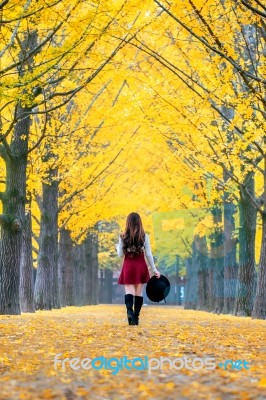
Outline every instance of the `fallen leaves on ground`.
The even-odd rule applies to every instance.
[[[127,326],[126,313],[124,305],[96,305],[83,307],[68,307],[60,310],[46,311],[38,311],[34,314],[25,313],[20,316],[0,316],[1,347],[0,352],[0,399],[34,400],[39,399],[60,399],[64,400],[89,399],[152,399],[156,400],[177,399],[204,399],[217,400],[224,399],[261,400],[266,398],[266,382],[265,378],[266,362],[266,325],[265,321],[227,315],[218,315],[205,312],[185,310],[180,307],[164,305],[149,305],[141,310],[139,326]],[[106,368],[99,362],[94,364],[99,368],[83,369],[80,364],[86,358],[93,359],[97,357],[106,358]],[[66,360],[64,370],[61,362],[66,358],[79,358],[75,365],[81,367],[75,371]],[[134,368],[127,363],[128,369],[117,363],[124,357],[131,361],[136,358]],[[214,369],[206,369],[206,357],[216,360]],[[239,368],[232,368],[231,364],[223,365],[226,360],[239,361]],[[107,368],[109,358],[114,358],[113,369]],[[60,361],[55,369],[55,358],[56,354]],[[144,359],[149,368],[140,370],[144,367]],[[248,363],[248,369],[244,367],[243,361]],[[190,361],[183,367],[184,360]],[[193,360],[195,368],[191,367]]]

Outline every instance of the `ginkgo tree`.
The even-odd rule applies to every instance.
[[[1,145],[0,152],[6,167],[5,188],[1,196],[3,211],[1,218],[2,234],[0,262],[1,268],[0,313],[20,313],[19,300],[19,284],[20,256],[24,224],[26,193],[26,172],[28,153],[36,150],[43,139],[50,121],[49,114],[64,106],[99,74],[125,44],[124,39],[134,34],[141,26],[148,21],[136,9],[132,15],[132,8],[126,8],[127,2],[116,2],[88,3],[78,0],[71,4],[62,0],[46,2],[34,1],[21,2],[11,1],[1,3],[1,36],[3,40],[1,46]],[[31,124],[34,117],[39,119],[38,130],[33,146],[29,149],[29,139],[31,132]],[[106,35],[110,30],[112,34]]]
[[[248,256],[239,270],[239,294],[242,299],[241,311],[250,314],[252,306],[253,286],[250,281],[254,281],[254,248],[256,217],[257,210],[264,221],[264,190],[255,194],[253,176],[256,171],[264,176],[263,160],[264,156],[264,88],[265,84],[263,76],[265,65],[261,62],[264,46],[263,14],[252,9],[250,13],[244,5],[226,4],[217,1],[209,2],[208,7],[202,7],[204,2],[183,1],[183,7],[156,2],[163,12],[160,18],[166,28],[166,34],[163,39],[163,43],[154,42],[151,35],[138,35],[132,44],[143,51],[179,78],[183,97],[178,96],[178,105],[175,96],[164,96],[171,109],[176,109],[178,121],[174,124],[169,124],[169,107],[165,107],[164,127],[168,127],[168,138],[174,142],[180,156],[200,172],[207,171],[232,198],[236,187],[240,189],[240,204],[242,209],[246,207],[242,214],[246,238],[241,251],[243,257]],[[259,277],[253,315],[263,317],[265,309],[264,239],[261,248],[261,260],[258,271]],[[179,130],[181,120],[189,121],[191,133],[186,130]],[[168,90],[178,95],[181,91],[176,91],[171,78]],[[218,19],[211,12],[212,5],[220,16],[225,16]],[[189,89],[187,97],[184,97],[184,85]],[[162,116],[161,102],[157,101],[158,108]],[[172,32],[178,28],[178,36]],[[157,91],[155,98],[162,97]],[[224,10],[230,11],[224,15]],[[178,65],[176,61],[179,54]]]
[[[132,60],[128,71],[127,84],[134,88],[135,96],[151,126],[155,125],[158,132],[164,136],[176,154],[178,166],[181,159],[188,165],[201,182],[199,187],[204,189],[204,181],[208,175],[217,183],[217,190],[212,191],[212,204],[218,203],[222,204],[221,193],[222,188],[227,215],[225,219],[230,221],[235,211],[234,201],[239,204],[241,221],[240,246],[240,264],[236,312],[250,315],[253,304],[255,261],[254,255],[257,211],[263,215],[263,190],[255,190],[254,175],[259,186],[264,174],[263,164],[264,116],[263,77],[264,65],[261,61],[263,55],[264,41],[263,14],[253,10],[250,14],[244,3],[235,9],[233,3],[226,5],[221,2],[214,1],[203,9],[203,2],[184,1],[182,8],[155,1],[156,7],[150,11],[159,16],[150,28],[141,31],[129,44],[131,50],[125,49]],[[263,314],[264,283],[263,262],[259,268],[260,283],[257,287],[257,312],[254,308],[253,315]],[[217,10],[217,14],[222,15],[225,8],[230,11],[222,18],[218,18],[209,11],[213,7]],[[224,229],[231,229],[231,233],[226,235],[231,242],[234,229],[231,223]],[[158,41],[157,34],[163,25],[165,34]],[[229,205],[231,210],[228,216]],[[226,260],[230,263],[235,260]]]
[[[58,273],[66,265],[68,277],[75,276],[72,261],[62,260],[58,271],[58,227],[60,231],[59,259],[64,253],[64,241],[77,250],[73,242],[87,241],[85,258],[90,262],[91,243],[87,235],[99,220],[116,220],[123,230],[125,216],[135,208],[142,214],[148,231],[152,231],[151,212],[184,208],[191,209],[208,208],[212,214],[213,231],[209,251],[212,256],[208,285],[218,291],[218,296],[211,292],[212,308],[219,312],[231,310],[232,302],[227,302],[223,295],[230,292],[230,279],[224,280],[225,276],[236,271],[236,242],[230,255],[226,250],[235,235],[234,217],[236,206],[239,206],[240,219],[238,284],[235,313],[251,315],[255,283],[255,262],[256,214],[262,226],[261,260],[259,264],[257,290],[252,316],[263,318],[265,314],[265,191],[265,65],[262,61],[265,44],[265,10],[260,1],[223,2],[216,0],[203,1],[183,0],[178,5],[156,0],[147,2],[117,1],[88,3],[77,0],[74,5],[63,1],[14,3],[10,1],[1,6],[1,34],[5,39],[2,46],[1,72],[1,139],[3,203],[2,226],[0,309],[2,313],[18,313],[19,261],[25,224],[26,187],[33,217],[33,234],[37,241],[38,265],[34,299],[40,308],[60,307],[60,283],[57,279]],[[222,208],[225,236],[223,262],[213,256],[222,234]],[[193,264],[202,263],[197,257],[192,235],[189,244],[193,246]],[[163,250],[174,255],[175,251],[172,244]],[[204,248],[210,243],[199,237]],[[209,192],[208,184],[210,178],[214,184]],[[201,270],[196,268],[191,273],[200,275]],[[87,280],[96,279],[86,271]],[[63,293],[63,305],[68,304]],[[187,242],[182,251],[186,254]],[[13,257],[10,263],[10,247]]]

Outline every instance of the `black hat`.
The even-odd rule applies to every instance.
[[[146,292],[147,296],[151,301],[155,302],[159,302],[163,300],[166,302],[165,299],[169,293],[170,291],[170,283],[168,279],[164,276],[160,274],[160,278],[155,277],[157,276],[152,276],[148,282],[147,283],[146,288]]]

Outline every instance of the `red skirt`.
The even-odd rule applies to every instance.
[[[118,280],[118,284],[123,284],[121,285],[129,284],[133,284],[146,283],[149,281],[150,277],[147,265],[144,257],[144,253],[140,253],[140,254],[131,258],[127,254],[125,256],[121,272]]]

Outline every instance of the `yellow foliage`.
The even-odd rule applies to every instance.
[[[260,83],[252,81],[248,89],[243,84],[234,64],[246,71],[251,67],[242,53],[247,39],[239,27],[261,23],[255,14],[232,1],[200,0],[163,3],[171,15],[161,9],[157,1],[111,1],[91,2],[43,1],[22,3],[16,0],[10,0],[8,6],[3,9],[2,18],[11,22],[1,25],[2,44],[0,100],[2,132],[8,130],[14,116],[14,106],[19,99],[25,105],[38,107],[39,113],[51,108],[47,122],[43,113],[32,118],[29,148],[37,147],[30,154],[28,165],[28,195],[33,196],[32,212],[37,219],[40,215],[35,197],[41,194],[41,182],[48,182],[50,169],[57,167],[59,182],[59,224],[71,230],[73,239],[80,241],[98,220],[116,220],[122,229],[126,215],[133,210],[140,212],[148,231],[153,235],[152,213],[191,208],[210,207],[221,200],[221,194],[226,189],[236,203],[238,195],[238,188],[249,171],[256,171],[256,196],[263,194],[263,178],[253,161],[266,150],[264,141],[265,123],[263,104],[265,93]],[[34,68],[27,67],[20,75],[14,62],[20,58],[21,44],[27,30],[37,33],[38,43],[43,41],[56,29],[54,35],[34,57]],[[78,87],[82,89],[63,106],[61,100]],[[224,182],[224,169],[233,171],[234,177]],[[265,66],[261,61],[257,67],[257,75],[263,77]],[[227,56],[227,61],[209,48],[216,47]],[[35,98],[31,95],[38,86],[44,91]],[[259,40],[256,58],[261,54],[264,45]],[[214,184],[208,189],[207,180],[211,175]],[[5,180],[5,170],[1,163],[0,174]],[[207,46],[194,37],[206,38]],[[226,120],[221,114],[229,111],[231,115]],[[34,219],[34,232],[38,234],[38,225]],[[201,235],[204,231],[203,224],[197,228]],[[42,141],[44,125],[47,130]],[[10,144],[11,133],[6,139]]]

